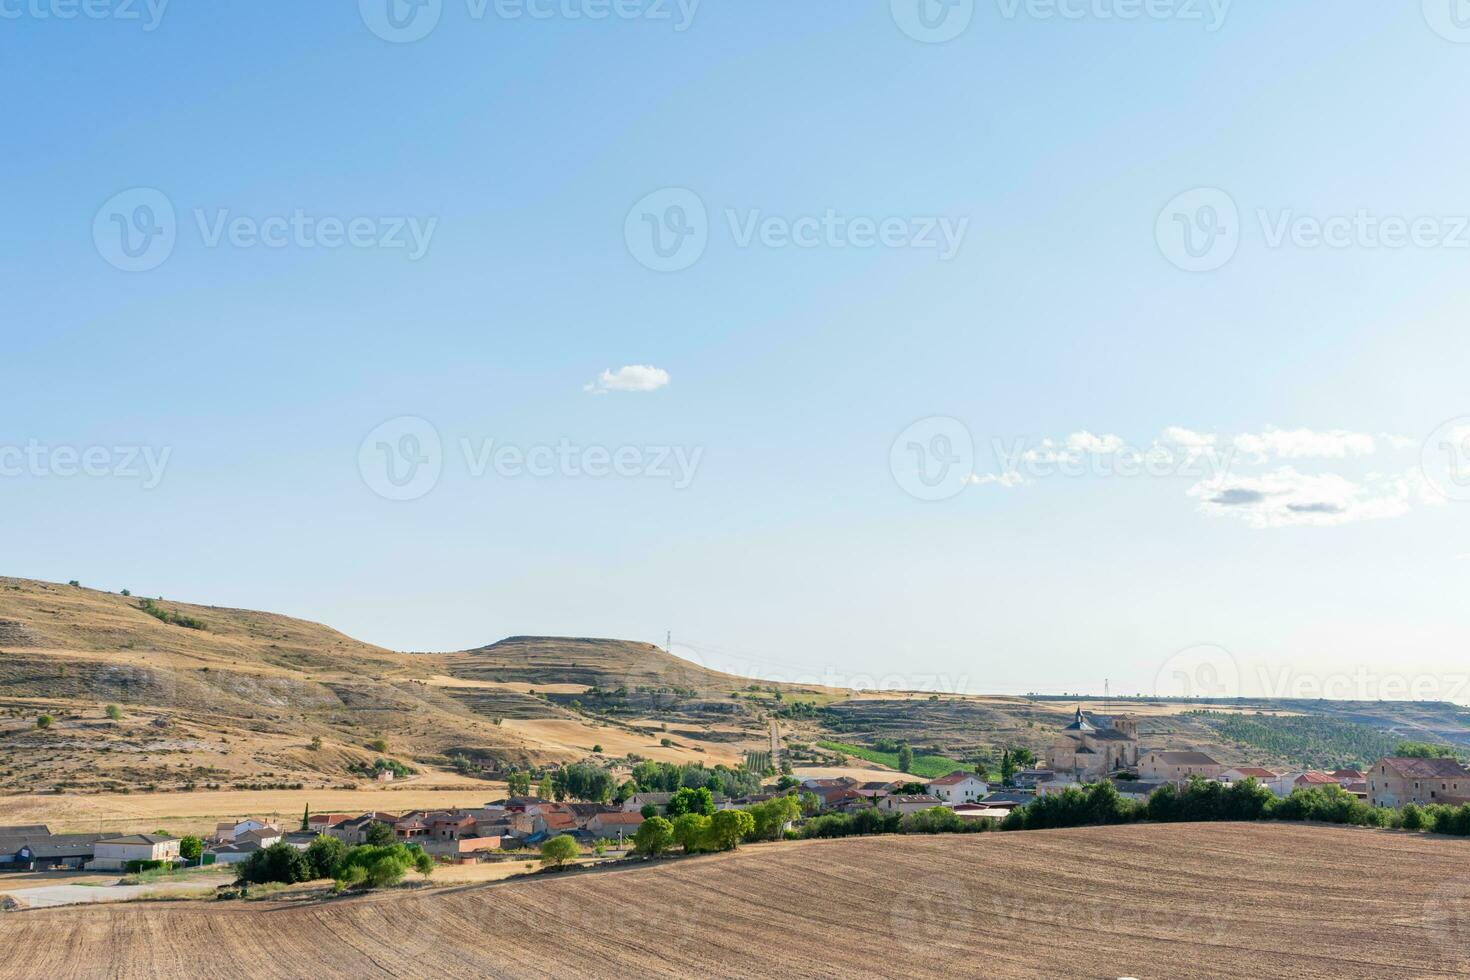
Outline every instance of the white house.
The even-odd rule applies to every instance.
[[[132,835],[96,841],[94,848],[94,858],[88,868],[98,870],[122,870],[130,861],[173,861],[179,859],[180,838],[157,835]]]
[[[954,803],[972,802],[977,801],[988,795],[988,785],[975,774],[961,771],[956,771],[925,784],[926,793],[943,801]]]

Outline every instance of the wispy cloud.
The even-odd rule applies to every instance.
[[[1359,482],[1337,474],[1304,474],[1289,466],[1255,476],[1225,475],[1198,482],[1187,494],[1199,501],[1199,509],[1206,514],[1231,517],[1258,529],[1301,525],[1334,526],[1366,520],[1397,518],[1408,514],[1415,502],[1437,503],[1440,499],[1425,487],[1422,475],[1416,469],[1397,476],[1371,476]]]
[[[604,370],[594,381],[584,385],[584,391],[594,394],[606,394],[610,392],[647,392],[657,390],[668,385],[671,379],[668,372],[656,367],[644,365],[628,365],[615,370]]]
[[[1009,489],[1021,486],[1030,482],[1022,474],[1009,470],[998,474],[971,474],[967,481],[969,485],[978,486],[994,485]]]
[[[1269,426],[1264,432],[1235,435],[1233,442],[1234,448],[1260,462],[1275,459],[1338,459],[1373,455],[1378,447],[1372,435],[1344,430],[1318,431],[1306,429],[1285,430]]]

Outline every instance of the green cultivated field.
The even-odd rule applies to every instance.
[[[828,741],[819,741],[818,746],[827,750],[841,753],[896,769],[898,768],[898,754],[879,751],[852,744]],[[957,770],[967,768],[964,764],[942,756],[932,755],[922,755],[915,753],[911,773],[925,778],[933,778],[945,775]]]

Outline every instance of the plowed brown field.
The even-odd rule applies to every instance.
[[[748,847],[735,854],[491,885],[380,895],[297,907],[215,903],[136,905],[0,915],[0,977],[110,977],[313,977],[739,976],[1228,977],[1464,977],[1470,969],[1470,841],[1315,825],[1153,825],[971,836],[871,838]]]

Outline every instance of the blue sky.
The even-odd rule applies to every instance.
[[[868,4],[625,0],[623,15],[590,20],[599,0],[558,0],[540,17],[443,0],[433,31],[406,44],[373,33],[388,3],[107,4],[68,20],[65,0],[0,3],[0,173],[10,234],[0,237],[0,522],[9,574],[293,613],[399,649],[458,649],[524,632],[675,640],[676,651],[744,674],[987,691],[1154,690],[1161,675],[1232,676],[1247,694],[1286,678],[1304,694],[1348,676],[1368,696],[1404,678],[1460,701],[1470,506],[1433,461],[1465,444],[1455,420],[1468,415],[1466,134],[1454,101],[1470,73],[1470,46],[1443,3],[1158,4],[1159,16],[1120,17],[1129,0],[1023,4],[960,0],[961,33],[942,44],[912,36],[916,0]],[[636,231],[694,200],[701,246],[658,272]],[[933,501],[903,466],[956,432],[974,446]],[[384,499],[386,463],[433,457],[411,500]],[[1165,476],[1113,477],[1106,461],[1135,450],[1175,461]],[[568,447],[544,476],[477,452]],[[129,272],[118,221],[172,236],[130,239],[151,269]],[[625,446],[628,475],[586,476],[584,462]],[[358,223],[361,244],[332,247],[319,222]],[[97,448],[93,475],[68,475],[67,454]],[[1040,472],[1058,455],[1079,462],[1081,477]],[[1170,228],[1213,244],[1192,260]],[[1230,233],[1207,239],[1208,205]]]

